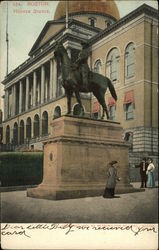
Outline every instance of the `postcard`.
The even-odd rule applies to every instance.
[[[68,1],[2,1],[0,6],[1,16],[0,60],[1,80],[0,89],[1,93],[0,102],[0,137],[1,197],[1,241],[2,249],[133,249],[158,249],[158,117],[157,93],[158,77],[158,8],[157,1],[84,0],[80,1],[72,0]]]

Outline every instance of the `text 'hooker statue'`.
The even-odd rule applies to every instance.
[[[117,97],[116,92],[113,85],[110,80],[110,79],[98,73],[97,73],[90,71],[89,67],[87,62],[89,54],[88,49],[88,45],[84,43],[82,51],[80,52],[77,60],[76,63],[72,63],[72,62],[67,53],[67,52],[62,43],[57,43],[55,49],[54,55],[58,65],[61,69],[62,75],[62,84],[65,90],[66,96],[67,96],[68,106],[68,110],[67,114],[71,114],[71,98],[74,91],[78,104],[79,102],[81,112],[80,115],[81,117],[84,113],[84,112],[79,92],[82,92],[87,93],[92,92],[99,102],[103,109],[102,119],[104,118],[104,114],[105,112],[108,120],[109,116],[107,108],[105,101],[105,95],[107,88],[108,87],[112,96],[117,101]]]

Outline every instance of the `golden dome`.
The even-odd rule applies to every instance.
[[[69,2],[69,13],[74,14],[81,13],[93,13],[91,12],[97,13],[106,14],[113,17],[117,20],[121,19],[120,18],[120,16],[116,3],[115,4],[114,0],[98,0],[80,1],[72,0],[70,1]],[[59,19],[65,16],[66,14],[66,1],[60,1],[57,6],[54,17],[55,20]]]

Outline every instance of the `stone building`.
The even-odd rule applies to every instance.
[[[2,95],[1,86],[0,84],[0,146],[2,144],[3,136],[3,132],[2,119],[3,114],[2,109],[3,111],[2,107],[3,109],[2,105],[3,103],[2,102],[2,97],[1,99]]]
[[[158,56],[158,14],[156,9],[144,4],[121,19],[115,1],[106,1],[69,1],[69,25],[66,29],[65,19],[66,5],[66,1],[61,1],[57,6],[53,20],[47,22],[29,53],[29,59],[24,62],[6,76],[3,82],[5,88],[4,119],[3,123],[4,137],[3,143],[6,144],[12,143],[17,149],[21,148],[27,148],[42,149],[42,141],[48,137],[50,133],[50,128],[49,124],[51,120],[66,113],[67,109],[67,103],[64,91],[61,85],[60,76],[60,70],[57,66],[54,57],[55,41],[62,41],[72,61],[76,60],[78,54],[81,49],[81,41],[87,41],[90,45],[90,50],[89,63],[91,70],[98,72],[110,78],[113,83],[118,95],[118,100],[116,103],[108,91],[105,97],[109,110],[111,120],[120,122],[124,129],[123,134],[125,139],[130,145],[130,163],[138,163],[143,156],[152,156],[156,164],[157,158],[158,123]],[[90,95],[82,94],[82,101],[86,116],[98,119],[101,114],[101,108],[94,96]],[[72,112],[78,116],[79,108],[75,98],[72,99]]]

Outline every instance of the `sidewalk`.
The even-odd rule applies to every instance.
[[[31,198],[26,196],[26,190],[20,191],[12,191],[6,190],[7,192],[1,192],[2,216],[2,222],[19,223],[68,223],[66,222],[75,223],[158,223],[158,188],[154,188],[152,189],[145,189],[145,192],[140,192],[125,194],[120,194],[120,198],[110,199],[105,199],[101,196],[97,197],[90,197],[77,199],[59,200],[58,201],[38,199]],[[140,183],[132,183],[134,187],[140,188]]]

